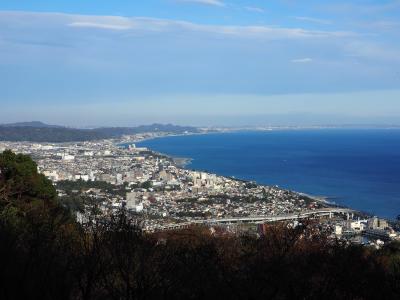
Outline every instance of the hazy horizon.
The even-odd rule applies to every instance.
[[[322,115],[317,116],[303,115],[285,115],[255,116],[240,118],[236,116],[222,117],[215,118],[215,122],[210,121],[206,123],[200,121],[196,121],[196,117],[188,117],[187,121],[183,120],[176,122],[166,119],[165,121],[159,120],[138,122],[133,120],[124,122],[108,122],[88,124],[78,124],[59,122],[56,120],[51,121],[31,119],[16,120],[9,122],[4,122],[0,119],[0,126],[6,125],[9,126],[15,124],[19,125],[23,123],[34,123],[38,122],[46,125],[80,129],[87,129],[107,127],[128,127],[145,126],[159,124],[167,125],[168,124],[180,126],[190,126],[202,128],[218,128],[249,128],[272,127],[301,127],[305,128],[310,127],[316,127],[327,128],[331,127],[346,128],[400,128],[400,125],[396,118],[390,119],[376,119],[374,123],[371,119],[366,120],[362,119],[347,118],[343,116],[336,116],[337,121],[341,118],[342,122],[338,121],[334,122],[328,120],[330,116]],[[286,118],[291,119],[286,122],[282,121]],[[250,117],[253,120],[249,121]]]

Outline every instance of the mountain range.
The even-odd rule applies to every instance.
[[[194,133],[199,131],[196,127],[172,125],[173,124],[160,124],[144,125],[133,127],[106,127],[87,129],[72,128],[55,125],[51,125],[38,121],[34,121],[30,122],[22,122],[0,125],[0,141],[18,141],[41,142],[66,142],[87,141],[112,138],[118,138],[126,135],[149,132],[168,132],[178,134],[186,132]]]

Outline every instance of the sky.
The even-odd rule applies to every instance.
[[[129,126],[156,122],[206,126],[364,124],[400,124],[400,1],[396,0],[300,0],[108,0],[0,0],[0,123],[37,120],[55,124],[79,127],[92,126]]]

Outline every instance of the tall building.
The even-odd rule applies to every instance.
[[[136,209],[137,201],[137,196],[136,192],[130,192],[126,194],[126,208],[129,209],[134,210]]]
[[[130,192],[126,194],[126,207],[129,211],[130,210],[137,212],[140,212],[144,209],[142,201],[139,198],[137,193],[135,192]]]
[[[387,221],[383,219],[379,219],[378,217],[374,217],[368,220],[368,228],[371,229],[379,229],[383,230],[387,228],[388,227],[388,223]]]

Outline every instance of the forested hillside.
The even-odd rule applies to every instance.
[[[37,122],[31,123],[21,123],[0,125],[0,141],[19,141],[42,142],[62,142],[85,141],[113,138],[118,138],[124,135],[149,132],[169,132],[178,134],[186,132],[198,132],[198,129],[194,127],[158,124],[138,126],[139,127],[109,127],[90,129],[81,129],[62,127],[53,125],[49,125]]]

